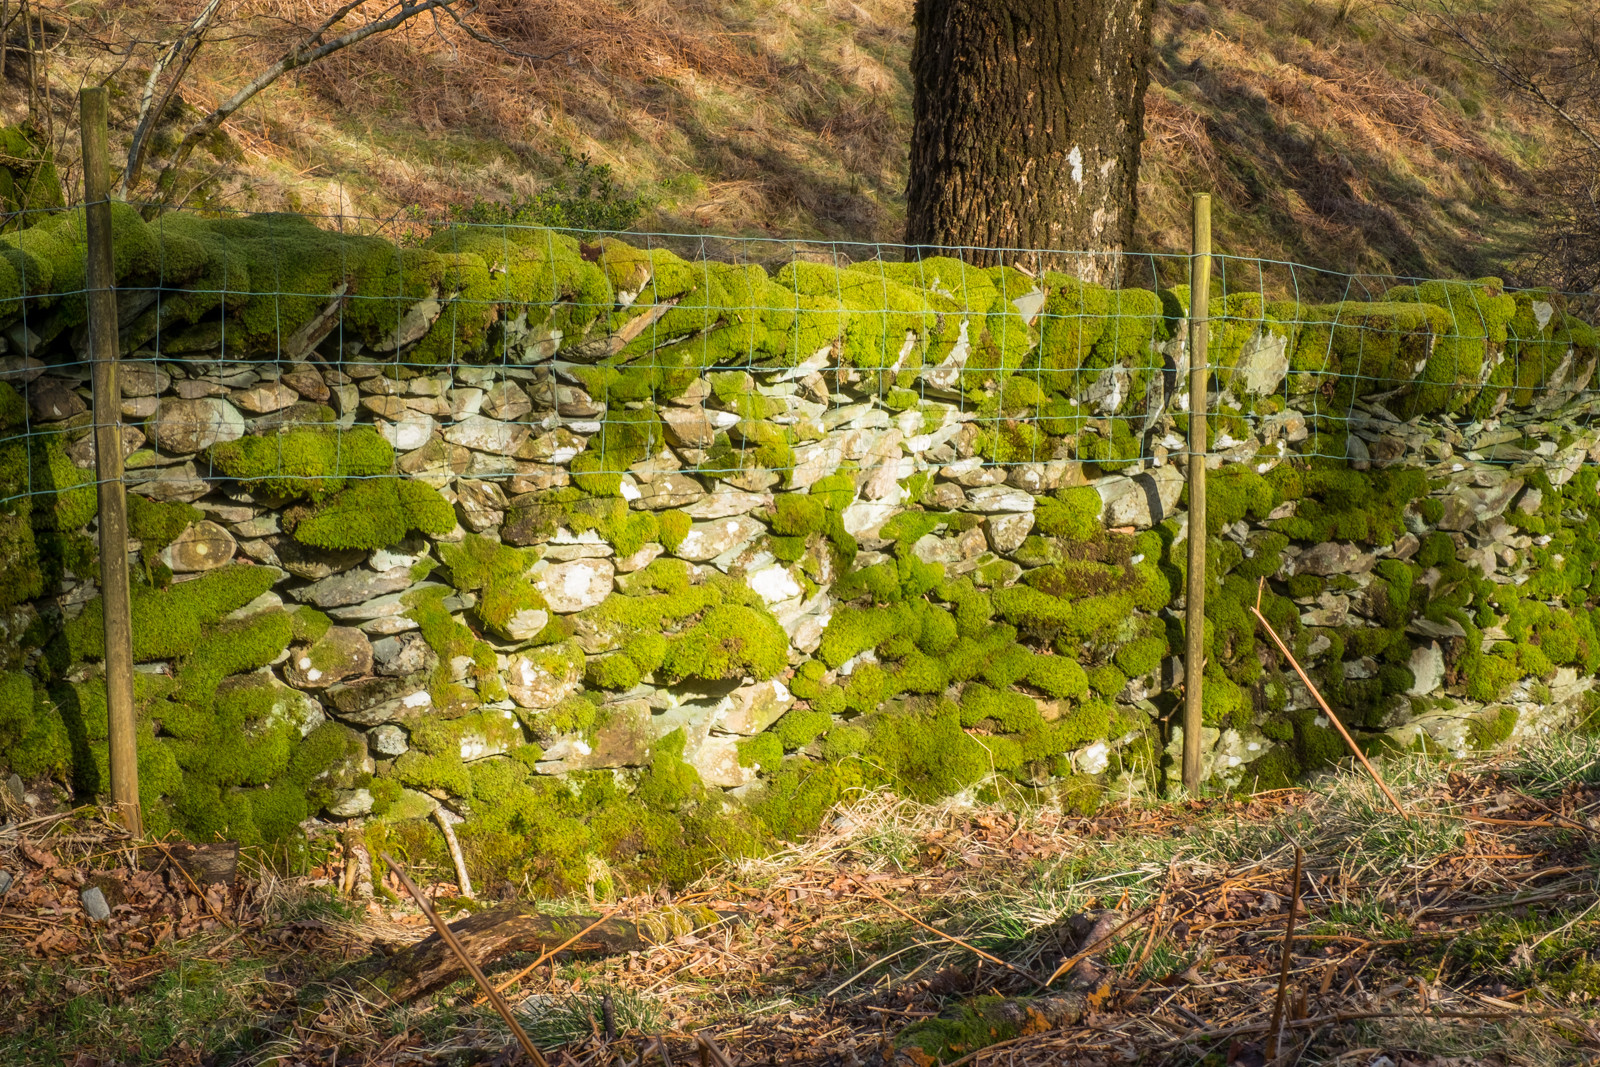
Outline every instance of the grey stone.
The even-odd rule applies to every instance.
[[[192,502],[207,494],[211,488],[211,484],[198,476],[195,464],[191,460],[170,466],[150,468],[131,468],[126,471],[126,482],[128,487],[158,502]]]
[[[68,384],[55,379],[46,379],[33,385],[27,390],[29,407],[35,420],[47,422],[63,420],[83,413],[88,410],[87,406]]]
[[[219,524],[208,519],[192,523],[169,545],[160,554],[160,560],[175,573],[191,573],[212,570],[231,562],[237,547],[236,539]]]
[[[418,632],[408,632],[384,637],[371,643],[373,660],[377,673],[387,676],[402,676],[430,670],[437,665],[438,657]]]
[[[1376,561],[1375,554],[1364,551],[1353,544],[1342,542],[1324,542],[1312,546],[1295,559],[1293,564],[1294,574],[1307,574],[1323,576],[1364,573],[1371,570]]]
[[[344,626],[333,626],[315,644],[294,650],[285,671],[285,681],[298,688],[312,689],[325,688],[344,680],[368,674],[373,668],[374,652],[368,638],[360,629]]]
[[[680,558],[695,562],[705,562],[742,545],[748,544],[766,531],[766,527],[748,516],[738,516],[725,519],[693,524],[682,542],[673,554]]]
[[[353,818],[370,813],[374,805],[374,798],[366,787],[335,791],[334,799],[326,808],[329,815],[338,818]]]
[[[533,404],[525,392],[512,381],[503,381],[485,390],[480,411],[491,418],[506,421],[518,420],[527,415],[533,410]]]
[[[1000,514],[991,515],[984,521],[989,545],[994,551],[1001,553],[1010,553],[1020,547],[1034,525],[1034,517],[1032,513]]]
[[[711,721],[712,728],[728,733],[751,736],[761,733],[774,723],[794,705],[794,697],[782,681],[775,679],[737,687],[719,704]]]
[[[1184,484],[1183,475],[1173,466],[1169,464],[1131,477],[1120,476],[1100,482],[1095,486],[1105,506],[1104,521],[1108,527],[1132,527],[1136,529],[1148,529],[1166,520],[1175,509]]]
[[[1242,346],[1230,378],[1230,384],[1246,393],[1261,396],[1275,393],[1289,371],[1288,343],[1286,337],[1262,325]]]
[[[316,403],[326,403],[331,395],[330,390],[321,374],[311,367],[304,367],[284,374],[280,379],[281,383],[294,390],[301,398]]]
[[[345,721],[368,727],[390,722],[415,718],[432,713],[432,699],[428,689],[429,679],[424,674],[396,678],[382,677],[335,685],[324,692],[323,700],[335,716]]]
[[[1414,682],[1407,692],[1414,696],[1426,696],[1436,691],[1443,684],[1445,673],[1445,661],[1443,653],[1436,640],[1427,645],[1414,648],[1409,663],[1409,667],[1414,677]]]
[[[374,756],[384,758],[395,758],[405,753],[409,748],[408,735],[401,727],[391,724],[384,724],[374,728],[368,732],[370,748]]]
[[[745,492],[729,489],[720,489],[704,496],[682,509],[694,520],[704,521],[746,514],[772,506],[774,496],[770,493]]]
[[[271,538],[272,548],[280,565],[291,574],[309,581],[314,581],[347,571],[363,562],[367,557],[366,551],[360,549],[340,550],[327,550],[305,545],[288,537]]]
[[[111,915],[111,910],[101,889],[95,886],[89,886],[80,890],[80,899],[84,909],[91,921],[100,922],[108,920]]]
[[[500,486],[495,482],[463,479],[456,482],[457,502],[456,510],[464,526],[475,532],[480,532],[502,524],[509,504]]]
[[[529,436],[529,429],[523,425],[494,420],[480,414],[471,416],[446,428],[442,433],[446,441],[472,450],[507,455],[516,453]]]
[[[1440,529],[1450,531],[1464,531],[1478,523],[1502,514],[1516,495],[1522,490],[1524,482],[1522,478],[1510,478],[1498,484],[1479,487],[1458,486],[1444,497],[1445,512],[1438,525]]]
[[[8,870],[0,869],[0,899],[2,899],[8,891],[14,880],[13,876]]]
[[[245,419],[228,401],[215,397],[207,397],[193,400],[166,399],[161,403],[153,424],[154,437],[161,449],[172,454],[192,454],[217,443],[236,440],[245,434]]]
[[[421,413],[408,412],[404,418],[395,422],[378,420],[375,425],[381,435],[398,451],[409,452],[422,447],[432,438],[438,427],[434,419]]]
[[[361,568],[322,579],[307,587],[290,591],[290,595],[299,601],[313,604],[320,608],[343,607],[366,602],[380,596],[405,590],[413,583],[409,568],[398,567],[380,573]]]
[[[148,363],[129,359],[119,363],[117,370],[117,379],[118,389],[122,397],[129,398],[161,395],[168,389],[172,378],[158,367]]]
[[[66,451],[68,456],[76,466],[87,469],[95,466],[97,458],[95,436],[92,432],[68,445]],[[145,435],[137,426],[124,425],[121,430],[123,460],[125,460],[140,448],[146,441]]]

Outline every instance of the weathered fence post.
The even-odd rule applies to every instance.
[[[118,329],[113,267],[109,161],[107,138],[108,98],[103,86],[80,91],[80,125],[84,179],[87,256],[86,279],[89,347],[92,361],[93,410],[98,498],[99,551],[105,638],[105,675],[109,721],[109,755],[111,796],[127,831],[142,837],[142,816],[139,797],[133,687],[133,663],[120,393],[117,385]]]
[[[1206,566],[1206,451],[1208,303],[1210,283],[1211,222],[1209,194],[1199,193],[1193,195],[1192,241],[1190,271],[1189,355],[1190,367],[1189,411],[1188,528],[1188,567],[1185,618],[1186,635],[1182,773],[1184,786],[1192,796],[1200,789]]]

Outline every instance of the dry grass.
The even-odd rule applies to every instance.
[[[1402,822],[1367,777],[1345,770],[1302,790],[1184,806],[1118,803],[1087,818],[1049,809],[917,804],[873,794],[837,810],[816,839],[708,876],[677,894],[653,893],[623,903],[633,909],[706,905],[729,917],[635,956],[561,960],[512,986],[511,998],[535,1039],[587,1066],[636,1060],[643,1039],[664,1034],[676,1062],[694,1055],[693,1034],[709,1028],[722,1047],[752,1063],[881,1063],[884,1049],[1001,999],[1038,995],[1033,982],[1081,947],[1071,917],[1107,914],[1126,927],[1056,988],[1086,1016],[943,1052],[979,1063],[1108,1063],[1259,1062],[1279,969],[1295,844],[1306,852],[1301,913],[1289,969],[1289,1046],[1300,1064],[1403,1062],[1455,1067],[1589,1063],[1600,1050],[1600,917],[1595,916],[1595,841],[1600,831],[1600,743],[1579,737],[1473,766],[1396,759],[1384,771],[1411,814]],[[420,938],[425,924],[411,907],[379,902],[361,914],[328,894],[340,856],[296,879],[257,876],[217,901],[226,921],[211,924],[201,901],[184,903],[193,928],[147,943],[172,916],[136,893],[108,928],[88,925],[76,905],[77,874],[117,877],[123,849],[91,818],[34,825],[23,848],[0,836],[0,865],[23,874],[24,892],[0,904],[0,987],[5,990],[0,1059],[41,1063],[69,1047],[95,1063],[285,1063],[447,1064],[504,1050],[508,1036],[466,982],[412,1005],[392,1007],[345,968],[375,949]],[[599,1031],[608,997],[620,1037],[608,1042]],[[487,969],[506,977],[531,961],[508,957]],[[192,1035],[187,1048],[167,1047],[175,1030]]]

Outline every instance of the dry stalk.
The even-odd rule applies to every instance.
[[[459,891],[461,896],[470,900],[475,898],[464,856],[443,805],[435,807],[433,814],[436,821],[440,826],[456,871]]]
[[[1302,879],[1303,849],[1297,844],[1295,848],[1295,862],[1293,871],[1290,904],[1281,951],[1281,966],[1272,1019],[1272,1023],[1267,1042],[1266,1057],[1269,1063],[1275,1061],[1278,1055],[1282,1019],[1291,964],[1293,940],[1299,906]]]
[[[526,1054],[539,1067],[549,1067],[548,1062],[531,1041],[514,1017],[505,1001],[491,985],[480,969],[467,953],[448,926],[439,917],[429,902],[409,876],[402,865],[385,851],[380,853],[381,858],[390,866],[441,938],[472,976],[511,1030]]]
[[[1083,948],[1073,956],[1063,960],[1045,983],[1048,986],[1082,960],[1087,957],[1103,945],[1109,943],[1117,935],[1137,921],[1149,910],[1147,906],[1138,910],[1122,923]]]
[[[1350,749],[1404,821],[1409,822],[1411,817],[1358,746],[1342,722],[1327,703],[1320,692],[1260,610],[1260,600],[1265,580],[1263,576],[1258,587],[1258,599],[1252,611],[1263,627],[1321,707],[1324,713],[1337,729]]]

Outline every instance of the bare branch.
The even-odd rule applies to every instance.
[[[360,5],[361,0],[352,0],[333,13],[306,38],[295,45],[243,87],[190,127],[157,177],[155,203],[144,209],[148,215],[156,213],[162,204],[170,200],[179,170],[199,144],[218,129],[246,103],[289,71],[307,66],[376,34],[391,30],[417,16],[436,9],[451,10],[457,4],[468,5],[468,11],[475,8],[477,0],[401,0],[394,14],[367,23],[325,43],[316,44],[344,17]]]
[[[153,64],[141,98],[138,118],[117,195],[123,196],[138,183],[147,151],[150,134],[178,89],[203,41],[205,34],[221,5],[221,0],[211,0],[190,25]],[[176,60],[178,65],[158,103],[154,103],[155,88],[164,70]],[[191,39],[193,43],[185,55],[184,48]]]

